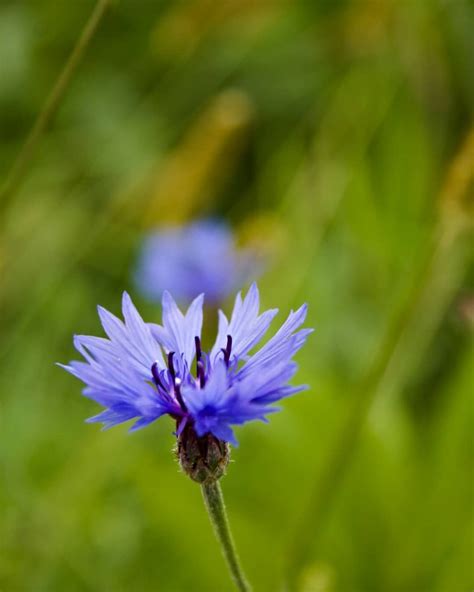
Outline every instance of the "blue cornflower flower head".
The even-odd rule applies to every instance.
[[[205,293],[208,303],[220,303],[240,285],[258,274],[263,264],[261,258],[257,261],[257,254],[248,249],[237,249],[231,229],[222,221],[208,219],[199,220],[187,225],[159,229],[147,235],[142,243],[134,276],[136,287],[149,301],[159,301],[165,289],[169,290],[179,302],[189,302],[200,293]]]
[[[203,317],[203,295],[198,296],[183,315],[169,292],[164,292],[162,301],[163,325],[148,324],[143,321],[127,293],[123,294],[123,322],[102,307],[97,308],[107,338],[76,335],[73,344],[86,361],[73,361],[63,367],[86,384],[83,394],[104,406],[106,410],[86,421],[102,423],[106,428],[134,419],[133,431],[142,428],[167,414],[175,421],[179,456],[183,467],[196,480],[201,482],[222,475],[228,456],[227,443],[237,444],[232,427],[254,420],[266,421],[266,415],[278,410],[273,404],[307,387],[288,385],[297,368],[292,358],[302,346],[312,329],[300,329],[306,317],[306,305],[291,313],[274,336],[255,352],[251,353],[264,336],[278,310],[274,309],[259,313],[259,289],[253,284],[245,297],[237,295],[230,321],[220,310],[217,339],[208,354],[201,349],[201,332]]]

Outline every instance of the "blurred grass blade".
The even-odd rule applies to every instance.
[[[441,231],[444,235],[443,240],[449,242],[461,231],[467,226],[472,225],[474,208],[474,127],[467,134],[463,144],[453,160],[446,176],[445,182],[440,194],[439,204],[441,212],[440,222],[442,226]]]
[[[9,202],[20,187],[23,181],[28,166],[33,159],[40,139],[55,115],[73,77],[106,11],[110,4],[110,0],[98,0],[72,51],[34,124],[8,174],[0,193],[0,206],[5,210]]]
[[[144,227],[152,227],[164,220],[181,222],[202,211],[209,203],[239,155],[241,151],[243,139],[252,119],[253,109],[251,101],[244,92],[234,89],[228,89],[218,94],[190,128],[179,146],[169,156],[167,160],[151,181],[149,204],[145,208]]]

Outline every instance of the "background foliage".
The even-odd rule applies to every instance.
[[[470,0],[287,0],[171,1],[121,0],[110,6],[18,190],[0,201],[0,328],[1,460],[0,589],[33,591],[228,590],[230,583],[196,486],[181,475],[172,456],[172,425],[164,420],[131,436],[121,427],[104,433],[82,421],[98,409],[79,395],[81,385],[53,364],[73,358],[72,333],[98,334],[97,302],[118,313],[121,290],[129,288],[147,320],[160,319],[160,308],[141,301],[129,281],[142,231],[165,222],[219,214],[233,225],[241,242],[270,252],[273,265],[260,281],[265,306],[279,306],[283,314],[303,301],[310,302],[310,324],[317,329],[299,358],[301,382],[311,383],[311,391],[287,401],[268,427],[257,423],[237,432],[240,443],[223,486],[241,559],[256,590],[278,591],[285,580],[300,591],[460,592],[472,589],[472,350],[473,296],[467,232],[473,191],[474,9]],[[5,178],[92,8],[93,1],[1,1],[0,6],[0,174]]]

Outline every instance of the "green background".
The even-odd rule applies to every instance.
[[[472,568],[472,356],[473,298],[468,236],[473,192],[474,141],[471,129],[474,100],[474,7],[468,0],[224,0],[144,1],[119,0],[107,10],[59,108],[14,191],[0,198],[0,589],[6,591],[221,591],[233,589],[202,503],[199,487],[181,474],[173,457],[172,422],[164,419],[130,436],[125,425],[106,432],[83,422],[99,408],[80,395],[81,385],[53,364],[73,359],[72,334],[103,334],[94,308],[98,302],[118,314],[122,289],[128,289],[147,320],[159,321],[160,308],[142,300],[129,280],[142,233],[156,225],[216,214],[228,220],[242,244],[254,244],[272,260],[259,282],[264,307],[280,307],[279,320],[304,301],[310,303],[308,325],[317,328],[298,357],[298,381],[310,383],[310,390],[286,401],[268,425],[255,423],[236,430],[240,445],[222,483],[234,535],[245,570],[256,591],[284,591],[283,583],[302,592],[466,592],[474,587]],[[94,5],[91,0],[0,1],[0,175],[5,179]],[[215,311],[208,310],[205,343],[211,343]]]

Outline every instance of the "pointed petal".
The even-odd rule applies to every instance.
[[[261,340],[268,329],[272,320],[278,311],[277,309],[271,309],[259,316],[259,292],[256,283],[253,283],[243,301],[240,292],[236,298],[230,322],[225,326],[224,322],[220,323],[218,337],[211,353],[211,362],[217,357],[221,349],[226,347],[227,334],[232,337],[232,352],[231,356],[236,358],[241,359]]]
[[[195,354],[195,336],[200,337],[202,328],[203,314],[202,310],[204,295],[202,294],[194,299],[185,315],[182,314],[169,292],[165,291],[163,295],[163,326],[154,326],[153,331],[155,336],[163,345],[169,351],[173,351],[177,354],[176,359],[179,361],[183,355],[188,368],[190,368]]]
[[[161,350],[152,335],[149,326],[144,322],[133,303],[127,292],[123,292],[122,309],[126,327],[128,330],[131,338],[139,349],[143,350],[143,354],[149,360],[157,362],[160,368],[164,368],[164,362]]]

